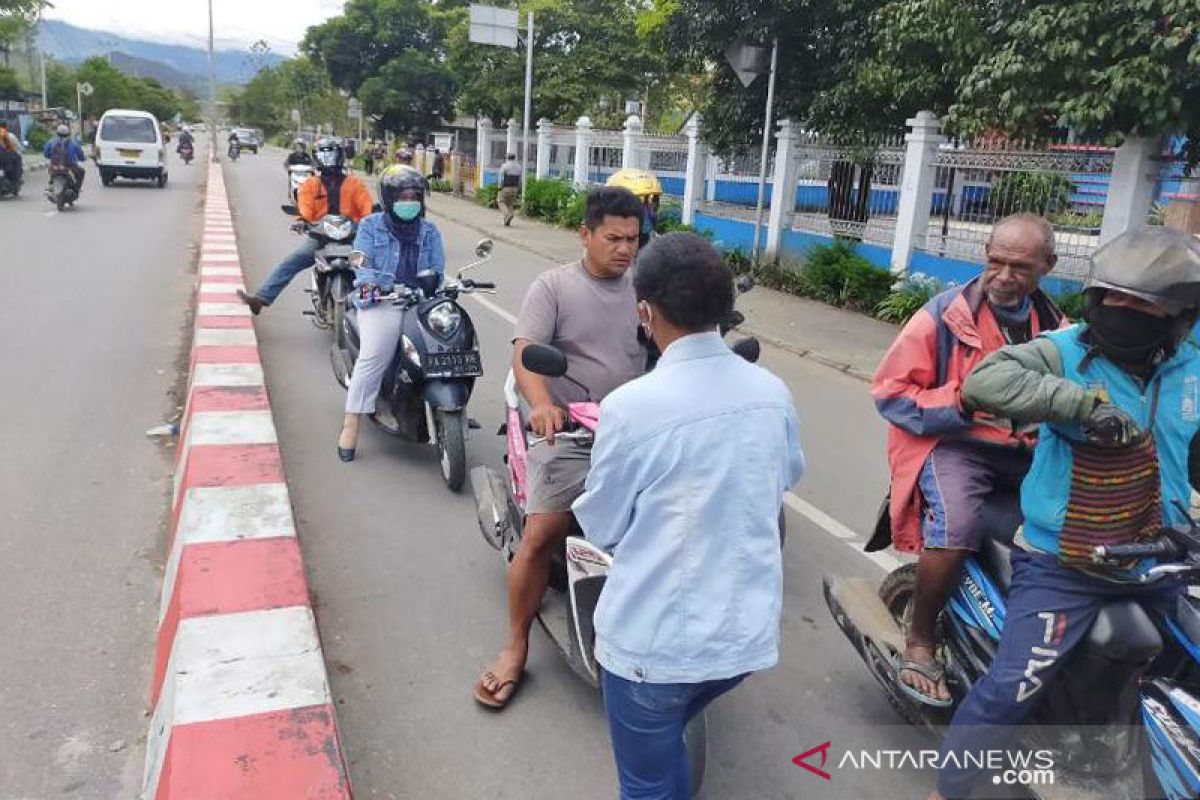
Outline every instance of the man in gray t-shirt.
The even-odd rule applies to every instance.
[[[497,198],[498,205],[502,212],[504,226],[510,226],[514,216],[523,173],[523,168],[521,163],[517,161],[515,153],[509,153],[505,161],[500,167],[498,177],[500,189]]]
[[[529,631],[547,585],[551,556],[573,530],[572,503],[581,494],[590,464],[590,451],[567,441],[554,442],[554,434],[562,430],[567,420],[566,404],[591,400],[598,403],[613,390],[644,373],[647,353],[638,335],[637,303],[630,272],[637,251],[643,210],[640,200],[624,188],[606,187],[590,192],[580,236],[586,252],[581,260],[543,273],[531,286],[522,305],[514,335],[513,368],[518,390],[530,407],[529,424],[535,434],[548,440],[530,449],[527,461],[527,503],[521,545],[509,569],[509,636],[499,656],[482,674],[473,692],[480,704],[499,709],[511,699],[521,678],[527,656]],[[565,353],[571,378],[587,387],[587,391],[562,378],[549,379],[526,370],[521,363],[522,350],[529,343],[553,345]]]

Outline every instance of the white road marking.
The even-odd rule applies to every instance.
[[[44,213],[44,217],[50,218],[55,216],[59,214],[58,210],[56,209]]]
[[[851,548],[854,552],[870,561],[886,572],[890,572],[902,566],[903,562],[887,553],[880,552],[868,553],[861,549],[861,543],[859,535],[823,511],[790,491],[785,493],[785,504],[795,512],[807,519],[819,528]],[[469,295],[470,299],[512,325],[516,325],[517,317],[495,303],[478,295]]]
[[[255,346],[257,343],[254,330],[250,328],[201,328],[196,331],[194,342],[198,346]]]
[[[267,411],[231,411],[195,413],[192,417],[187,432],[189,446],[246,444],[273,444],[277,442],[276,430],[273,424],[271,412]]]

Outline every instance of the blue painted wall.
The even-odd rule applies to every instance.
[[[754,238],[753,231],[755,225],[751,222],[700,213],[696,213],[694,226],[701,231],[708,232],[712,237],[715,243],[724,250],[741,250],[747,254],[752,251]],[[760,244],[765,246],[766,234],[766,228],[764,224],[760,238]]]

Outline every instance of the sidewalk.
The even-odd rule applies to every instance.
[[[738,307],[748,320],[739,330],[772,345],[846,373],[861,380],[869,381],[879,361],[898,333],[898,328],[891,324],[763,287],[758,287],[738,299]],[[580,257],[580,245],[577,233],[518,216],[509,229],[503,226],[499,212],[479,206],[475,201],[437,192],[430,200],[429,209],[435,215],[476,230],[499,242],[518,247],[540,256],[563,263]]]

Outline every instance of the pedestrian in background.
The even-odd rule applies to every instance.
[[[364,161],[364,169],[368,175],[373,175],[375,166],[375,153],[376,149],[373,142],[369,141],[365,144],[363,151]]]
[[[641,323],[662,353],[655,370],[614,390],[603,401],[585,490],[571,507],[588,541],[613,553],[613,562],[595,612],[595,650],[623,800],[690,800],[690,771],[683,733],[689,721],[749,675],[777,663],[783,583],[779,514],[786,491],[800,479],[804,467],[797,416],[789,390],[780,379],[730,351],[717,326],[733,310],[733,278],[718,251],[702,237],[687,232],[659,236],[641,253],[633,279]]]
[[[510,226],[514,216],[523,172],[521,164],[517,162],[515,153],[508,153],[504,164],[499,169],[499,180],[500,190],[498,196],[498,204],[503,214],[503,222],[504,226]]]
[[[433,150],[433,159],[431,169],[431,176],[433,180],[442,180],[444,173],[444,158],[439,149],[435,147]]]

